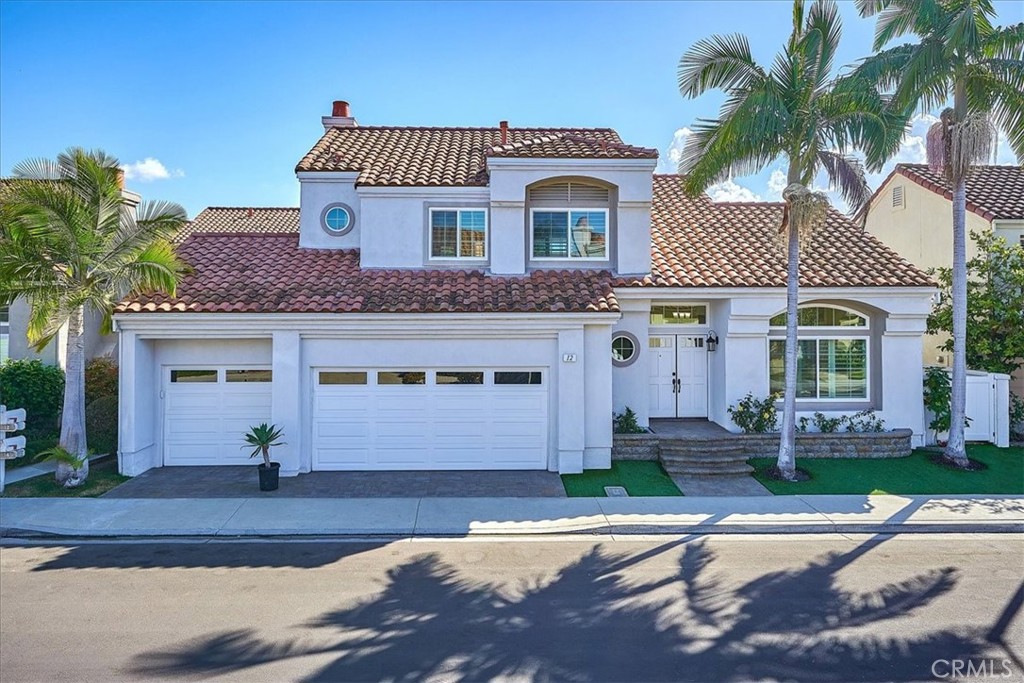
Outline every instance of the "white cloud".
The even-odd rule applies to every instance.
[[[686,126],[675,131],[672,142],[659,157],[658,165],[656,169],[656,173],[677,173],[679,164],[686,141],[689,136],[693,135],[693,131]]]
[[[126,179],[144,182],[184,177],[184,171],[180,169],[171,170],[167,169],[165,165],[157,159],[152,157],[148,157],[143,160],[130,164],[126,164],[121,167],[125,174]]]
[[[732,180],[728,180],[708,188],[707,193],[714,202],[753,202],[762,201],[762,197],[746,187],[742,186]]]
[[[772,172],[768,180],[768,195],[775,201],[781,201],[783,191],[787,185],[787,174],[780,168],[775,168]]]

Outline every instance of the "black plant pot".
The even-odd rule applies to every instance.
[[[259,482],[259,489],[262,491],[273,491],[278,489],[279,481],[279,472],[280,464],[276,462],[271,462],[269,467],[265,464],[258,464]]]

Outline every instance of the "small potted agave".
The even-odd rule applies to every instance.
[[[262,424],[251,427],[249,432],[243,436],[248,446],[254,447],[249,457],[262,455],[263,463],[258,464],[259,482],[260,491],[273,491],[278,489],[280,464],[270,460],[270,448],[284,444],[280,440],[283,431],[274,425]]]

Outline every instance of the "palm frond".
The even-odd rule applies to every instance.
[[[830,151],[819,151],[818,160],[828,176],[831,188],[838,191],[848,205],[851,215],[855,215],[867,203],[871,195],[871,190],[868,184],[863,164],[855,156],[845,155]]]
[[[948,51],[954,50],[960,53],[975,54],[980,52],[985,38],[993,33],[993,29],[984,8],[978,2],[963,2],[960,8],[952,17],[945,29],[944,36]]]
[[[801,41],[801,47],[809,59],[812,66],[811,78],[815,81],[816,88],[822,88],[831,78],[834,58],[842,35],[842,25],[835,0],[816,0],[811,6],[808,12],[804,35]]]
[[[884,10],[889,0],[855,0],[855,5],[860,16],[864,18],[871,17]]]
[[[988,58],[1016,60],[1024,60],[1024,22],[1009,26],[995,28],[992,33],[983,39],[980,51]]]
[[[877,13],[875,37],[873,48],[878,51],[891,41],[902,36],[915,32],[923,15],[938,16],[936,0],[894,0],[886,3]]]
[[[683,96],[690,98],[696,97],[712,89],[748,89],[756,87],[757,82],[766,78],[763,70],[754,62],[748,41],[744,35],[735,34],[722,36],[716,35],[698,41],[681,57],[678,68],[678,87]]]

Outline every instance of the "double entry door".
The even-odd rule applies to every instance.
[[[653,335],[649,338],[650,364],[650,417],[658,418],[687,417],[707,417],[708,388],[707,383],[707,353],[704,336],[682,335]]]

